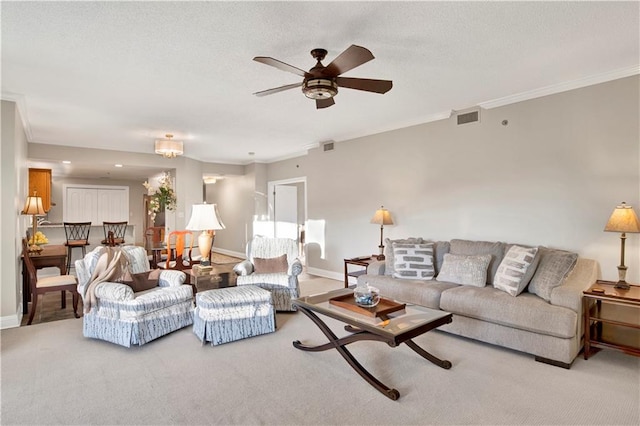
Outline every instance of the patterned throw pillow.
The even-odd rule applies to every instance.
[[[391,240],[388,238],[384,238],[385,271],[385,275],[393,276],[395,270],[394,266],[395,262],[393,248],[393,243],[401,243],[420,244],[424,242],[423,238],[419,237],[418,238],[410,237],[412,238]]]
[[[438,281],[443,281],[457,284],[474,286],[479,287],[485,287],[487,280],[487,270],[492,257],[490,254],[480,255],[475,256],[471,255],[459,255],[448,253],[444,255],[443,264],[437,278]]]
[[[280,256],[275,258],[253,258],[254,272],[258,274],[277,273],[286,273],[288,269],[287,255],[284,254]]]
[[[435,274],[433,258],[433,253],[434,243],[422,243],[424,244],[411,243],[393,242],[394,264],[394,269],[393,278],[409,279],[432,280]]]
[[[493,286],[497,289],[504,291],[513,296],[519,295],[529,283],[535,269],[539,257],[536,258],[538,247],[523,247],[515,245],[508,250],[499,266],[493,281]]]

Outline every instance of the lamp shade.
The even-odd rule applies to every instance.
[[[615,208],[606,225],[604,231],[614,232],[635,233],[640,233],[640,222],[633,208],[624,202]]]
[[[385,225],[393,225],[393,220],[389,211],[382,206],[376,211],[370,223],[372,224]]]
[[[172,140],[173,135],[167,133],[166,138],[168,139],[159,139],[155,141],[155,153],[161,155],[166,158],[173,158],[184,153],[183,148],[183,142],[179,141]]]
[[[46,213],[43,207],[42,198],[34,194],[33,196],[28,196],[26,200],[25,205],[22,212],[23,214],[34,215],[45,215]]]
[[[225,229],[225,227],[221,220],[216,204],[194,204],[192,207],[192,213],[189,222],[186,227],[187,230],[193,230],[197,231],[204,230],[216,230]]]

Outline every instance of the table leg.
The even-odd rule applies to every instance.
[[[371,385],[390,399],[397,400],[400,396],[399,392],[395,389],[389,388],[381,382],[364,368],[347,349],[345,345],[362,340],[372,340],[386,342],[385,338],[366,332],[362,331],[340,338],[335,335],[327,325],[312,312],[304,307],[298,306],[298,309],[310,318],[329,340],[326,344],[315,346],[308,346],[303,344],[299,341],[294,341],[293,346],[300,350],[316,352],[332,349],[336,349],[352,368],[364,379]]]
[[[22,294],[23,306],[23,315],[28,314],[28,304],[30,300],[30,288],[28,280],[28,273],[23,259],[22,271],[23,279],[23,290]]]
[[[450,361],[446,360],[442,360],[436,357],[425,350],[416,344],[413,340],[410,339],[404,342],[404,343],[417,353],[423,357],[436,365],[441,367],[445,369],[450,369],[452,365]]]

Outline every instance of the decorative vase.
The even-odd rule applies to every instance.
[[[359,285],[355,288],[354,293],[355,302],[359,306],[368,308],[375,307],[379,303],[380,299],[380,294],[379,289],[378,289],[367,284],[363,285]]]

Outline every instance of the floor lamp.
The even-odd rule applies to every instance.
[[[213,242],[213,238],[215,234],[215,230],[226,229],[220,218],[216,204],[194,204],[192,207],[192,213],[189,222],[186,227],[187,230],[202,231],[198,238],[198,247],[201,255],[200,270],[204,270],[204,267],[211,267],[210,254]]]
[[[33,196],[28,196],[23,209],[22,214],[32,215],[32,235],[29,239],[29,252],[39,252],[43,249],[35,243],[36,234],[37,230],[37,215],[45,215],[46,213],[43,207],[42,198],[38,196],[35,190]]]
[[[628,206],[624,201],[621,204],[615,208],[606,225],[604,231],[621,233],[621,258],[618,270],[619,279],[615,286],[616,289],[628,290],[631,287],[625,282],[627,268],[624,263],[625,257],[625,247],[626,233],[640,233],[640,222],[632,206]]]
[[[389,211],[382,206],[376,211],[373,218],[371,220],[371,224],[380,224],[380,243],[379,248],[380,252],[378,256],[377,255],[377,260],[384,260],[385,258],[384,254],[383,235],[383,231],[384,225],[393,225],[393,220]]]

